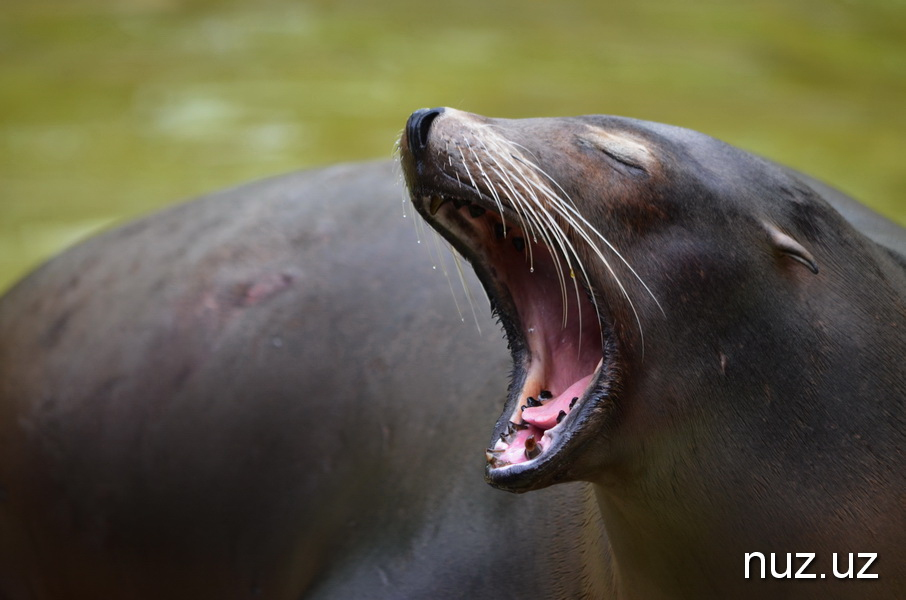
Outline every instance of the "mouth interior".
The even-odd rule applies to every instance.
[[[553,453],[575,419],[571,417],[594,391],[603,360],[602,333],[598,313],[574,259],[572,268],[559,251],[550,249],[540,233],[535,234],[517,218],[508,218],[469,202],[457,201],[439,206],[437,198],[431,202],[432,213],[443,212],[439,219],[456,225],[453,229],[463,234],[467,256],[478,271],[506,332],[514,360],[513,384],[510,390],[508,421],[487,453],[490,469],[501,469],[542,459]]]

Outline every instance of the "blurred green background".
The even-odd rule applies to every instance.
[[[906,223],[906,169],[906,0],[812,0],[677,2],[661,0],[601,1],[462,0],[444,3],[408,0],[354,1],[2,0],[0,7],[0,290],[5,288],[41,260],[100,228],[200,193],[299,168],[348,160],[388,157],[408,114],[417,107],[448,105],[492,116],[513,117],[608,113],[666,122],[697,129],[823,178],[898,221]]]

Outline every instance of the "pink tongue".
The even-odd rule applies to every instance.
[[[557,423],[557,417],[561,411],[570,413],[570,404],[574,398],[580,397],[591,380],[593,373],[577,381],[555,398],[545,402],[542,406],[527,408],[522,413],[523,421],[536,426],[543,430],[552,429]]]

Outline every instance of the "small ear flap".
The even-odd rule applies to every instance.
[[[775,249],[804,265],[815,275],[819,272],[818,266],[812,254],[797,241],[774,225],[770,223],[764,222],[763,224]]]

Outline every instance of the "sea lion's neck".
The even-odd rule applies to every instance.
[[[703,486],[694,491],[684,487],[690,482],[666,481],[657,482],[655,490],[649,483],[618,488],[598,484],[594,486],[598,507],[607,532],[611,556],[606,559],[612,563],[618,598],[625,600],[641,599],[648,600],[691,598],[743,598],[737,593],[743,578],[744,554],[748,552],[776,550],[777,546],[788,546],[793,553],[799,548],[793,539],[767,529],[764,514],[752,514],[744,499],[737,497],[728,502],[723,491],[713,491],[713,502],[709,502],[708,492]]]
[[[861,552],[895,555],[900,551],[877,533],[902,512],[902,496],[886,492],[879,484],[892,476],[884,467],[884,457],[895,451],[898,437],[885,422],[884,400],[875,394],[876,402],[852,407],[848,414],[837,402],[829,412],[823,407],[786,407],[802,416],[802,422],[791,422],[785,431],[772,421],[770,439],[754,434],[744,443],[739,423],[725,428],[725,435],[716,434],[720,427],[710,427],[707,432],[684,432],[681,440],[648,440],[635,448],[644,458],[638,469],[629,469],[594,485],[597,504],[607,532],[619,599],[701,598],[764,598],[780,592],[784,578],[745,579],[746,554],[758,552],[777,559],[777,570],[784,572],[788,553],[816,553],[816,566],[806,573],[830,573],[832,557]],[[809,593],[833,592],[831,574],[826,581],[813,581]],[[796,570],[803,562],[792,558]],[[824,458],[833,451],[833,461]],[[756,561],[752,574],[760,569]]]

